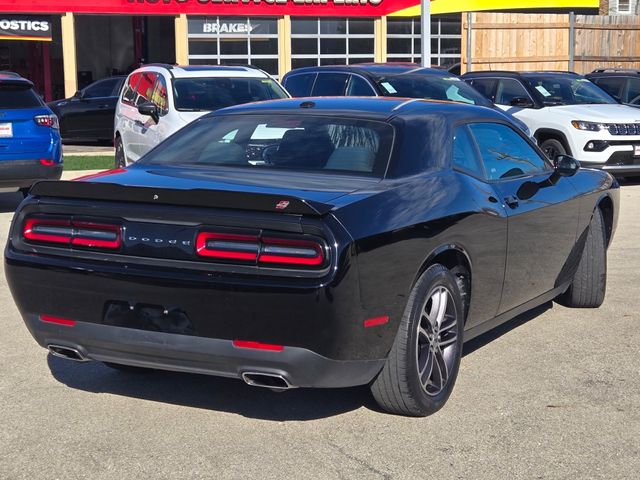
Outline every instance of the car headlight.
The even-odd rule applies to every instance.
[[[573,127],[580,130],[593,131],[599,131],[604,130],[607,128],[605,124],[592,122],[574,120],[571,123]]]

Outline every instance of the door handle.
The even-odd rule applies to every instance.
[[[517,197],[513,195],[509,195],[503,198],[506,205],[513,209],[517,208],[519,205],[519,201]]]

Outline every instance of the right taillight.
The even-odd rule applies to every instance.
[[[198,256],[215,260],[228,261],[234,263],[247,263],[265,266],[273,266],[315,268],[324,266],[326,262],[325,248],[321,242],[313,239],[303,239],[280,237],[237,234],[208,232],[200,232],[196,238],[196,252]]]
[[[89,248],[115,250],[120,248],[122,242],[121,225],[89,221],[79,221],[68,218],[48,218],[32,217],[25,220],[23,227],[23,236],[26,241],[32,242]]]

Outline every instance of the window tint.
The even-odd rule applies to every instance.
[[[515,98],[525,98],[530,99],[530,97],[526,90],[521,83],[514,79],[501,79],[498,83],[495,98],[495,103],[501,105],[510,105],[512,100]]]
[[[269,78],[251,78],[210,77],[206,78],[181,78],[173,80],[175,109],[186,111],[212,111],[230,106],[260,101],[283,98],[287,98],[286,94],[276,82]]]
[[[159,75],[155,85],[151,101],[158,107],[160,115],[166,115],[168,112],[167,87],[166,81],[162,75]]]
[[[469,83],[482,95],[489,100],[494,101],[495,95],[495,91],[497,80],[495,79],[477,79],[473,78]]]
[[[474,143],[467,126],[459,126],[454,131],[453,154],[453,166],[479,178],[484,178],[484,173],[482,167],[478,158]]]
[[[141,73],[133,73],[127,79],[122,98],[122,102],[133,105],[135,103],[136,95],[136,89],[138,84],[141,77]]]
[[[345,74],[327,73],[319,73],[311,96],[345,96],[345,90],[349,75]]]
[[[24,109],[41,107],[43,104],[39,97],[29,85],[9,84],[5,83],[0,86],[0,109]]]
[[[290,94],[294,97],[306,97],[311,95],[311,91],[316,77],[315,73],[311,74],[305,74],[293,75],[287,78],[284,86]]]
[[[146,102],[150,102],[152,98],[154,85],[157,78],[158,74],[151,72],[142,72],[137,88],[137,96],[135,102],[136,107]]]
[[[217,117],[206,117],[192,124],[171,137],[140,161],[145,164],[177,166],[188,165],[204,167],[219,166],[244,167],[266,172],[278,169],[364,174],[381,177],[385,172],[393,139],[393,128],[386,123],[340,117],[285,115],[226,115]]]
[[[479,123],[468,125],[476,141],[485,168],[487,179],[496,180],[524,175],[550,169],[550,165],[518,134],[510,128],[502,124],[492,123]]]
[[[537,93],[538,97],[542,100],[545,106],[569,105],[590,104],[616,104],[615,100],[603,90],[587,79],[572,75],[561,75],[537,74],[524,74],[524,78]]]
[[[628,89],[626,97],[626,103],[636,104],[640,104],[640,79],[634,79],[629,79]]]
[[[89,86],[84,89],[84,98],[96,98],[107,97],[111,96],[115,86],[119,83],[120,79],[118,78],[112,78],[96,82]]]
[[[346,96],[376,96],[374,91],[367,81],[360,77],[355,75],[351,75],[350,81],[347,89]]]
[[[626,78],[616,77],[605,77],[592,80],[596,84],[612,96],[617,100],[621,100],[622,98],[623,90],[626,82]]]

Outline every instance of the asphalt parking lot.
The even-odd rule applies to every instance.
[[[261,479],[306,478],[419,479],[434,478],[479,479],[636,479],[640,470],[640,253],[640,183],[622,187],[619,227],[609,253],[608,292],[604,306],[597,310],[571,310],[552,304],[515,320],[467,345],[456,387],[446,407],[431,418],[413,419],[379,413],[366,388],[339,390],[299,390],[278,394],[244,385],[241,381],[175,373],[134,374],[117,372],[97,363],[78,364],[50,356],[34,342],[21,320],[2,274],[0,294],[0,331],[3,342],[0,357],[0,479]],[[0,194],[0,237],[6,238],[12,213],[20,198],[18,194]]]

